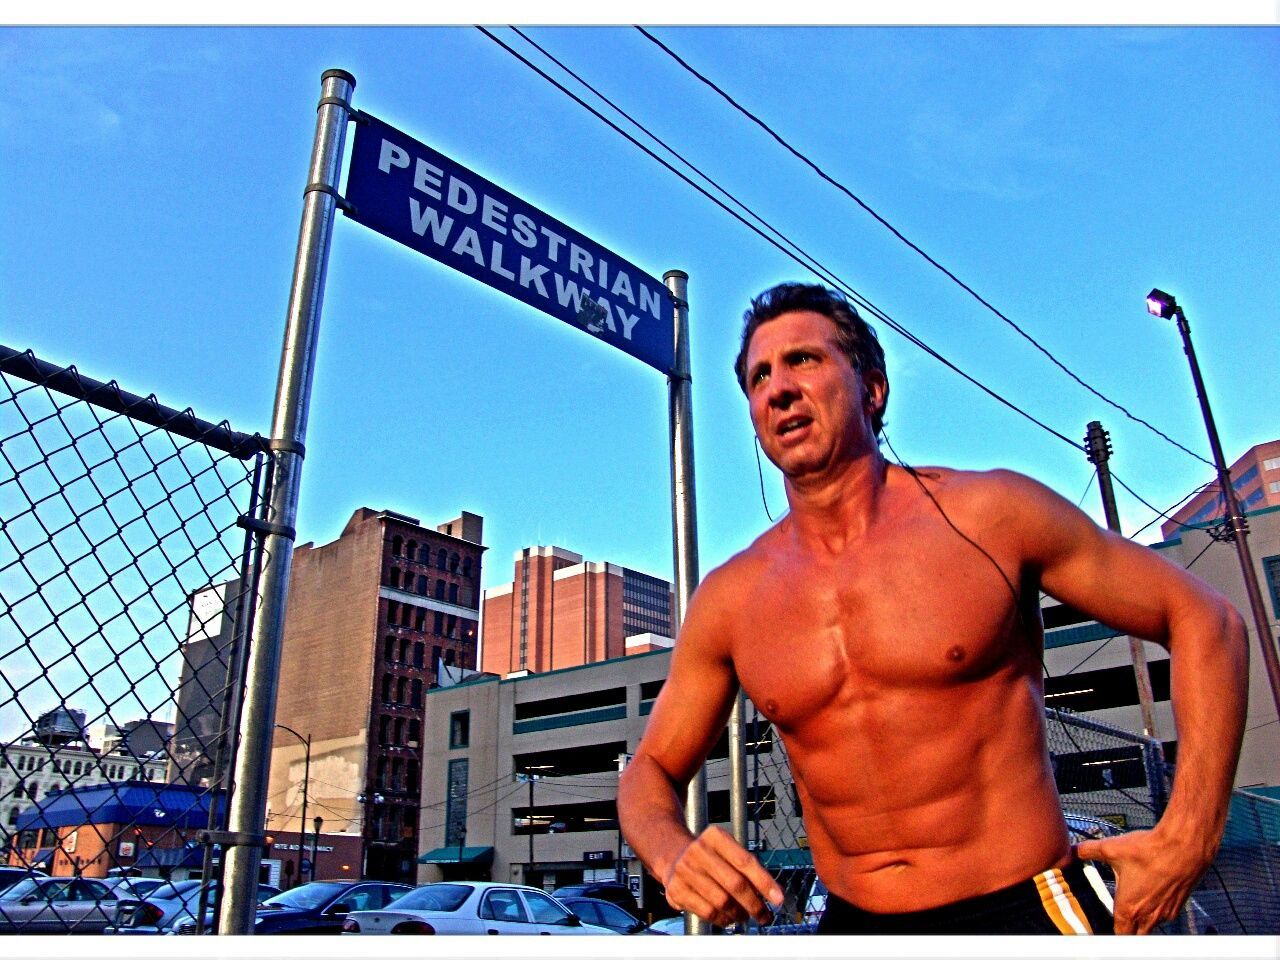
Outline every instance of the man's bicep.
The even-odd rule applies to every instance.
[[[1100,528],[1076,506],[1032,480],[1019,499],[1029,559],[1037,569],[1042,587],[1047,594],[1110,626],[1165,645],[1171,618],[1182,604],[1195,601],[1204,588],[1197,580],[1163,559],[1148,547],[1137,545],[1115,533]]]
[[[705,596],[696,596],[675,646],[668,675],[651,714],[637,753],[652,758],[677,784],[686,782],[703,762],[725,725],[736,689],[736,679],[728,652],[724,611],[715,604],[709,591]]]

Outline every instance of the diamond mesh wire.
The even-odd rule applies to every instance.
[[[185,878],[205,870],[199,833],[218,824],[215,767],[221,745],[224,769],[228,758],[222,723],[236,674],[230,661],[246,618],[239,584],[250,582],[251,537],[238,523],[254,509],[264,443],[142,397],[0,346],[0,840],[3,862],[29,874],[0,898],[0,932],[96,932],[115,921],[117,907],[141,893],[120,875]]]

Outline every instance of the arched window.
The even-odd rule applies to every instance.
[[[418,547],[416,540],[409,540],[406,546],[405,557],[411,560],[417,556],[418,551],[417,547]]]
[[[438,645],[432,647],[432,655],[431,668],[434,673],[438,672],[438,666],[441,660],[442,652],[442,647]]]
[[[384,660],[389,661],[394,660],[396,637],[389,635],[384,638]]]
[[[413,666],[420,669],[424,667],[425,649],[425,644],[421,642],[414,643],[413,656]]]
[[[412,609],[410,605],[404,604],[401,615],[400,625],[406,627],[410,626]]]
[[[402,662],[408,663],[410,645],[411,641],[407,638],[401,638],[399,645],[399,655],[398,659]]]
[[[420,553],[418,558],[421,563],[428,564],[431,558],[430,549],[428,545],[424,544],[420,549]]]
[[[433,633],[438,635],[443,633],[444,613],[436,612],[433,618]]]
[[[388,601],[387,606],[387,622],[391,625],[397,625],[399,617],[399,603],[396,601]]]
[[[465,578],[471,578],[472,574],[472,558],[468,557],[463,560],[462,573]]]
[[[391,768],[390,789],[394,791],[400,791],[402,788],[402,781],[404,761],[400,758],[393,758],[391,762]]]
[[[389,742],[389,733],[391,718],[386,715],[382,715],[379,719],[378,744],[384,745]]]
[[[403,537],[397,536],[392,539],[392,556],[401,556],[403,551]]]
[[[386,781],[387,761],[387,757],[379,757],[377,761],[375,786],[380,789],[386,789],[387,785]]]
[[[382,701],[388,703],[392,701],[392,688],[394,677],[389,674],[384,674],[382,681]]]
[[[420,742],[421,728],[421,722],[415,718],[409,720],[408,735],[408,739],[415,745]]]
[[[421,575],[417,577],[417,593],[426,596],[429,590],[429,578],[425,576]]]
[[[392,741],[395,745],[403,745],[404,741],[405,719],[401,717],[394,720],[394,737]]]
[[[406,789],[411,793],[419,793],[419,772],[417,760],[409,759],[407,763],[407,778]],[[405,826],[411,828],[417,822],[417,811],[412,807],[405,807]]]
[[[445,570],[447,566],[447,552],[443,549],[438,549],[436,557],[436,565],[439,570]]]
[[[396,588],[400,588],[401,584],[401,573],[399,569],[400,568],[392,567],[389,574],[389,582],[391,587]]]
[[[436,580],[434,595],[437,600],[444,600],[446,585],[444,580]]]
[[[449,572],[454,573],[458,572],[460,561],[460,557],[456,552],[450,555],[449,564]]]
[[[424,630],[426,612],[425,608],[419,608],[415,607],[414,612],[414,625],[413,629],[420,632]]]
[[[455,664],[455,649],[450,648],[445,651],[444,657],[444,661],[447,666],[451,666]]]
[[[448,599],[450,602],[457,603],[459,594],[459,585],[455,583],[450,585],[448,591]]]
[[[411,705],[419,709],[423,704],[423,682],[419,679],[412,680],[412,696]]]
[[[407,678],[401,677],[397,679],[396,688],[396,696],[395,700],[398,704],[406,702],[409,682]]]

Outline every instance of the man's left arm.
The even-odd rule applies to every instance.
[[[1170,653],[1172,706],[1178,734],[1178,759],[1170,801],[1156,828],[1078,844],[1078,856],[1110,862],[1117,874],[1115,925],[1118,933],[1147,933],[1158,923],[1175,917],[1199,878],[1211,863],[1221,841],[1244,728],[1248,674],[1247,636],[1241,615],[1219,592],[1150,550],[1100,528],[1074,506],[1040,484],[1017,475],[1004,474],[1000,482],[1012,484],[1008,501],[1015,507],[1015,532],[1046,593],[1123,632],[1164,646]]]

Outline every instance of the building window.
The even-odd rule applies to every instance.
[[[418,560],[424,564],[429,564],[431,558],[429,545],[424,544],[420,550]]]
[[[459,585],[455,583],[450,585],[448,589],[448,599],[450,603],[458,603]]]
[[[451,713],[450,722],[449,745],[451,749],[464,748],[469,747],[469,709]]]
[[[392,701],[392,685],[395,678],[390,674],[385,674],[382,679],[382,702],[387,703]]]
[[[410,745],[415,747],[419,745],[421,733],[421,722],[415,718],[411,718],[409,722],[408,732]]]
[[[446,584],[444,580],[437,580],[435,585],[434,596],[436,600],[443,600],[445,596]]]
[[[460,562],[460,556],[456,553],[450,554],[449,563],[449,572],[457,574]]]
[[[423,668],[425,659],[425,644],[421,642],[415,642],[413,650],[413,666],[418,669]]]
[[[394,722],[394,738],[392,742],[396,745],[404,745],[404,736],[405,722],[404,718],[396,718]]]
[[[443,633],[444,613],[436,612],[433,619],[433,633],[439,635]]]
[[[389,580],[391,587],[399,589],[401,585],[401,573],[399,569],[400,568],[392,567],[390,571]]]
[[[445,570],[447,566],[447,552],[443,549],[438,549],[436,556],[436,567],[440,570]]]
[[[409,540],[406,546],[405,557],[412,560],[417,554],[417,540]]]
[[[446,819],[445,846],[463,845],[466,832],[467,804],[469,762],[466,758],[449,761],[446,801]]]
[[[419,575],[417,578],[417,588],[416,592],[425,596],[428,594],[429,586],[429,578],[424,575]]]
[[[411,641],[407,638],[401,638],[399,646],[399,655],[398,659],[402,662],[407,663],[409,659],[409,651]]]
[[[387,621],[389,625],[396,625],[399,618],[399,603],[395,601],[388,601],[387,606]]]
[[[390,717],[383,715],[379,719],[378,743],[383,745],[387,744],[389,739]]]
[[[1280,480],[1275,481],[1268,482],[1268,490],[1272,493],[1280,494]]]
[[[411,705],[416,708],[421,708],[423,705],[423,682],[419,679],[413,679],[412,684]]]
[[[403,539],[399,536],[393,537],[391,551],[393,556],[401,556],[403,552]]]
[[[384,660],[388,661],[392,661],[394,657],[396,637],[389,635],[384,638]]]
[[[1271,458],[1264,461],[1263,468],[1267,471],[1280,470],[1280,458]]]
[[[395,703],[402,704],[407,701],[408,685],[409,679],[402,677],[397,680],[396,689],[396,694]]]
[[[462,574],[465,578],[470,579],[472,575],[472,559],[468,557],[464,559],[462,569]]]
[[[1263,558],[1262,564],[1265,578],[1271,595],[1273,614],[1280,619],[1280,555]]]

